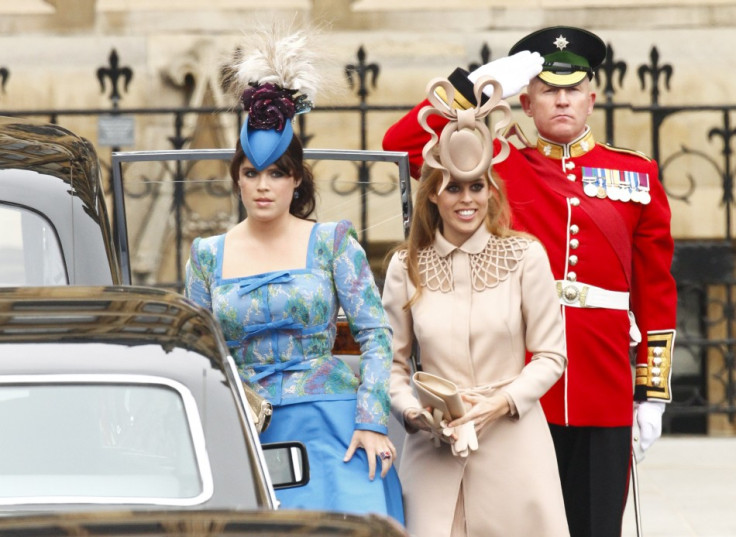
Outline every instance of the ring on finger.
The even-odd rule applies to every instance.
[[[387,450],[379,453],[379,458],[380,456],[381,460],[387,460],[392,458],[391,452]]]

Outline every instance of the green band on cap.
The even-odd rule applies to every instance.
[[[559,51],[544,56],[544,61],[552,63],[556,62],[570,64],[573,66],[578,66],[588,70],[590,67],[589,61],[583,57],[568,51]]]

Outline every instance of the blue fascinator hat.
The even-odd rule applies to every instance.
[[[262,130],[251,128],[247,122],[241,130],[240,139],[245,155],[256,170],[261,171],[275,162],[287,149],[291,141],[293,134],[293,129],[290,123],[287,123],[284,129],[280,132],[274,129]]]
[[[322,77],[317,66],[323,59],[319,49],[314,42],[316,32],[303,29],[293,31],[277,24],[271,29],[258,29],[248,32],[248,40],[239,50],[248,52],[244,55],[238,54],[232,70],[236,80],[239,98],[247,117],[240,133],[240,141],[246,157],[259,172],[278,160],[288,148],[294,135],[293,120],[296,115],[310,111]]]
[[[286,151],[294,135],[292,121],[296,114],[306,112],[311,109],[311,104],[304,95],[297,96],[295,90],[285,89],[273,83],[266,83],[253,85],[245,89],[240,98],[244,111],[248,113],[247,120],[240,131],[240,139],[245,155],[253,166],[259,171],[263,170],[275,162]]]

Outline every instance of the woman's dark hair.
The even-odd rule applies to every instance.
[[[296,181],[302,180],[295,191],[296,195],[290,204],[289,213],[305,220],[314,211],[316,204],[314,179],[310,166],[304,162],[302,145],[298,136],[294,134],[288,148],[274,163],[283,173],[292,175]],[[246,158],[241,144],[238,139],[233,157],[230,164],[230,171],[234,192],[239,194],[239,175],[242,162]]]

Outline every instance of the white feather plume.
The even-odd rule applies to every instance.
[[[232,66],[240,92],[251,84],[273,83],[285,89],[295,90],[304,95],[313,102],[320,88],[321,76],[317,65],[320,53],[310,32],[302,29],[287,33],[287,29],[275,26],[269,30],[256,30],[248,35],[242,49],[242,58]]]

